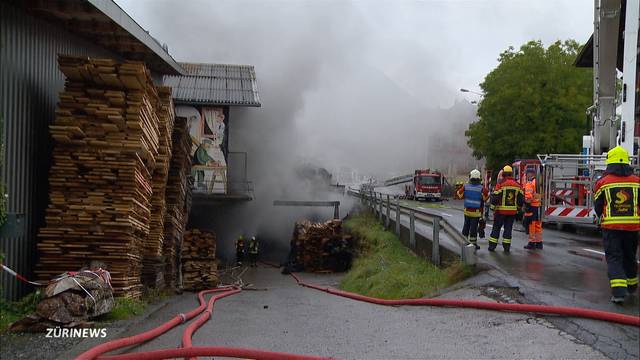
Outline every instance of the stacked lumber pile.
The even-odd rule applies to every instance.
[[[148,287],[161,288],[164,284],[164,271],[165,260],[162,254],[164,239],[166,208],[165,194],[170,165],[172,150],[172,135],[175,118],[174,109],[171,94],[171,87],[157,87],[159,98],[158,110],[159,128],[159,148],[152,180],[152,188],[150,228],[149,234],[143,246],[143,254],[142,283]]]
[[[65,89],[60,95],[55,121],[49,128],[54,141],[53,160],[49,175],[50,203],[46,212],[46,225],[40,230],[38,247],[40,261],[35,271],[40,279],[48,280],[64,272],[78,267],[90,260],[105,262],[112,276],[112,284],[116,295],[135,298],[141,295],[141,260],[143,245],[149,235],[151,214],[152,178],[159,156],[161,134],[157,112],[159,98],[149,72],[142,62],[117,63],[109,59],[91,59],[84,57],[59,56],[59,68],[66,76]]]
[[[217,265],[215,260],[216,242],[216,236],[212,233],[196,229],[192,229],[184,234],[181,251],[182,267],[183,285],[185,289],[197,291],[217,286],[219,281],[218,280]]]
[[[330,220],[323,223],[312,223],[307,220],[303,220],[296,223],[294,231],[294,237],[292,240],[292,245],[295,249],[294,260],[296,264],[301,265],[304,270],[312,272],[344,271],[350,264],[353,245],[351,236],[343,234],[341,220]]]
[[[170,288],[181,287],[179,272],[180,268],[179,251],[189,214],[192,182],[191,177],[191,158],[190,154],[191,146],[191,139],[189,135],[189,127],[187,119],[182,117],[176,117],[172,137],[173,148],[165,196],[166,206],[166,213],[164,221],[164,231],[163,254],[165,262],[165,284]]]

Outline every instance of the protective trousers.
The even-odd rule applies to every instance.
[[[529,242],[537,245],[542,243],[542,223],[540,220],[539,212],[540,208],[536,206],[532,206],[528,205],[527,208],[527,213],[530,214],[528,224]]]
[[[515,219],[515,215],[506,215],[495,212],[494,217],[494,222],[492,230],[489,239],[489,250],[493,251],[496,247],[499,241],[501,228],[504,226],[504,230],[502,234],[503,241],[502,242],[503,248],[505,252],[509,252],[512,238],[512,230]]]
[[[618,297],[622,297],[626,296],[628,292],[634,292],[638,286],[636,255],[638,243],[638,236],[639,232],[635,231],[611,230],[603,229],[603,241],[607,265],[608,275],[613,296]]]
[[[477,242],[477,234],[480,217],[472,217],[465,215],[464,218],[464,223],[462,233],[468,240],[471,243],[475,245]]]

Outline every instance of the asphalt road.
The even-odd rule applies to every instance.
[[[277,269],[260,267],[246,273],[243,280],[265,291],[244,291],[237,295],[220,300],[214,307],[213,317],[193,337],[194,346],[202,345],[242,347],[345,359],[414,359],[443,358],[452,359],[485,358],[507,359],[518,358],[547,359],[553,358],[578,359],[604,359],[603,355],[570,335],[555,328],[547,321],[530,315],[465,309],[425,307],[388,307],[359,302],[298,286],[290,276],[281,275]],[[195,295],[185,294],[176,298],[164,309],[155,313],[133,329],[131,335],[151,328],[181,312],[196,306]],[[183,325],[152,341],[130,350],[134,352],[179,346]],[[447,293],[442,297],[490,300],[476,288],[465,288]],[[304,280],[337,287],[339,276],[304,274]],[[71,351],[67,356],[76,355]]]
[[[613,305],[610,301],[610,292],[601,240],[597,235],[582,235],[545,228],[543,232],[544,250],[529,251],[522,247],[528,243],[527,236],[524,232],[514,231],[510,255],[503,253],[500,245],[493,254],[487,251],[488,243],[487,238],[479,240],[480,249],[477,253],[479,260],[503,273],[507,282],[520,288],[527,301],[552,305],[577,306],[640,316],[640,299],[638,295],[628,298],[624,306]],[[567,319],[557,319],[554,323],[613,358],[640,358],[640,329],[587,320]],[[458,229],[462,229],[463,222],[462,205],[460,201],[451,201],[440,203],[400,201],[405,205],[417,208],[441,215]],[[429,226],[416,224],[416,231],[428,237],[433,232]],[[408,227],[408,217],[403,215],[400,222]],[[492,227],[490,222],[486,230],[488,237]],[[390,217],[394,218],[394,211]]]
[[[248,270],[243,280],[264,291],[247,291],[221,300],[215,306],[213,316],[193,337],[194,345],[234,346],[349,359],[501,358],[576,359],[637,359],[639,354],[640,329],[598,321],[546,316],[542,318],[527,314],[517,314],[478,310],[426,307],[386,307],[358,302],[297,286],[291,277],[281,275],[276,269],[261,267]],[[621,307],[610,304],[605,265],[600,259],[571,254],[569,250],[582,249],[601,250],[599,238],[544,229],[545,250],[532,253],[522,248],[526,242],[525,233],[515,232],[511,254],[486,252],[487,240],[480,240],[482,248],[478,253],[479,260],[493,269],[468,280],[441,297],[492,300],[486,289],[498,288],[507,291],[515,286],[521,291],[516,300],[522,302],[585,307],[638,315],[638,297]],[[152,328],[197,305],[195,294],[187,293],[172,298],[165,307],[134,324],[127,333],[115,336],[133,335]],[[183,325],[152,341],[129,350],[133,352],[179,346]],[[458,227],[462,227],[462,212],[455,209],[456,203],[435,204],[415,203],[413,205],[436,212]],[[305,280],[336,287],[340,278],[336,275],[304,274]],[[91,345],[82,344],[64,354],[63,358],[72,358]],[[417,225],[417,231],[425,235],[432,233],[428,226]],[[408,225],[408,218],[402,217],[402,222]]]

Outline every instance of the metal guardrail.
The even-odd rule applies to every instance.
[[[459,253],[460,259],[464,264],[471,265],[476,263],[475,247],[467,242],[466,237],[442,216],[430,212],[406,206],[400,205],[398,196],[392,197],[395,201],[391,203],[391,195],[379,193],[373,191],[363,192],[350,189],[349,194],[360,199],[367,207],[371,208],[379,219],[384,222],[386,228],[390,228],[391,216],[391,209],[395,207],[395,233],[400,236],[402,224],[401,223],[401,214],[409,216],[409,246],[414,249],[416,245],[415,226],[416,221],[432,227],[433,231],[430,239],[432,243],[431,262],[439,266],[441,262],[440,251],[440,236],[442,231],[459,246]]]

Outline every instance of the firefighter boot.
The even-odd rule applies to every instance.
[[[543,248],[543,243],[544,242],[540,241],[535,244],[536,248],[537,249],[538,249],[542,250]]]
[[[627,288],[628,287],[624,287],[620,286],[621,287],[613,287],[612,289],[612,293],[611,302],[612,302],[619,305],[623,304],[628,293]]]
[[[528,244],[524,246],[524,249],[531,250],[535,249],[537,248],[537,244],[532,242],[528,242]]]
[[[488,240],[489,240],[489,242],[488,251],[493,252],[494,252],[498,244],[498,238],[496,238],[492,236],[490,236]]]
[[[510,253],[511,241],[511,239],[509,239],[503,238],[502,244],[504,253]]]
[[[474,246],[476,250],[480,249],[480,247],[477,243],[477,238],[471,237],[469,237],[469,243],[473,245],[474,245]]]

